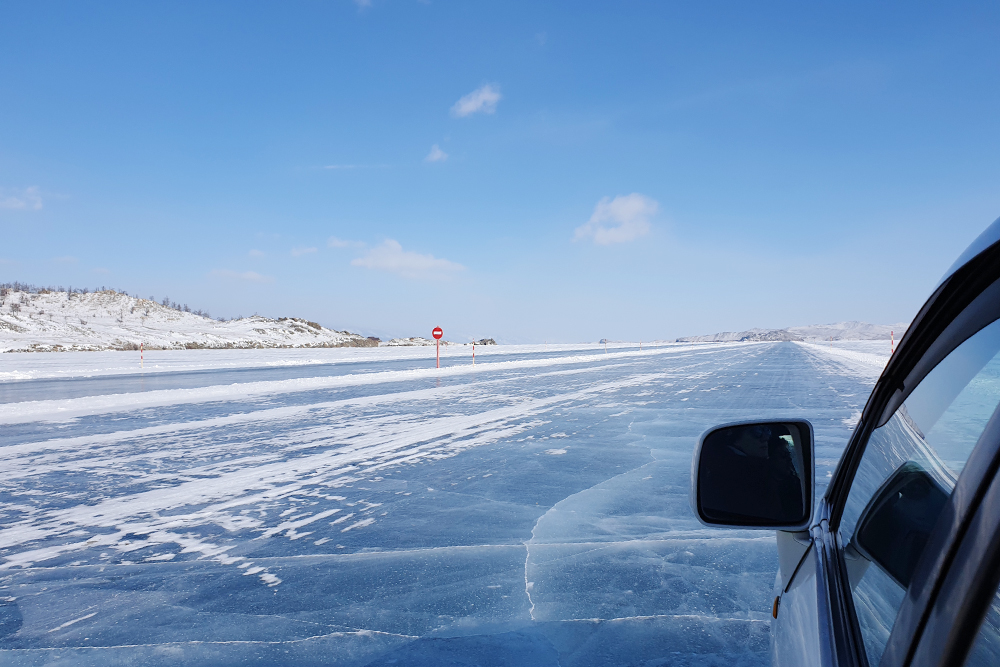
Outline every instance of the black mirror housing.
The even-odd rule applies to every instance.
[[[795,531],[807,529],[812,517],[814,485],[814,437],[811,423],[801,419],[790,419],[732,423],[716,427],[701,435],[693,457],[691,501],[696,516],[704,525]]]

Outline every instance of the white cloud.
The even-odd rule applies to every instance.
[[[248,257],[256,258],[265,257],[265,252],[255,249],[251,249],[248,253]]]
[[[445,278],[465,269],[462,265],[443,259],[410,251],[404,251],[398,241],[388,239],[380,245],[369,250],[367,254],[362,257],[352,260],[351,265],[398,274],[403,277],[412,279],[429,278]]]
[[[274,281],[274,277],[262,275],[253,271],[238,272],[230,270],[220,269],[212,270],[212,274],[218,277],[234,279],[257,283],[269,283]]]
[[[502,97],[498,86],[491,84],[486,84],[458,100],[451,109],[451,114],[456,117],[465,117],[478,112],[490,114],[495,112],[497,104]]]
[[[341,248],[364,247],[365,243],[358,241],[345,240],[332,236],[326,241],[329,248]]]
[[[448,156],[437,144],[433,144],[429,153],[425,158],[425,161],[430,162],[447,161]]]
[[[638,193],[616,196],[613,200],[605,197],[598,202],[589,221],[575,230],[574,241],[592,237],[595,244],[606,245],[631,241],[648,233],[650,226],[649,219],[659,210],[659,204],[654,200]]]
[[[372,4],[372,0],[353,0],[359,9],[369,8]]]
[[[297,247],[290,250],[292,257],[297,257],[317,252],[317,248],[313,247]]]
[[[25,210],[39,210],[43,208],[43,203],[38,186],[27,187],[22,191],[15,193],[0,191],[0,209]]]

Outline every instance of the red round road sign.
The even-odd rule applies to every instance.
[[[435,327],[432,331],[432,335],[435,339],[440,340],[443,336],[443,330],[439,327]]]

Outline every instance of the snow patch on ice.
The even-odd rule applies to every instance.
[[[375,519],[371,518],[367,518],[362,520],[358,521],[353,524],[342,529],[341,532],[344,533],[354,529],[367,527],[375,523]]]

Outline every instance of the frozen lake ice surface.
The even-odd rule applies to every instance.
[[[708,343],[631,346],[548,345],[479,347],[474,368],[469,347],[442,348],[442,369],[434,369],[434,348],[389,349],[148,351],[141,371],[137,352],[0,354],[0,663],[7,665],[563,665],[677,665],[734,667],[767,664],[771,595],[777,564],[774,532],[707,529],[693,517],[688,500],[692,450],[700,432],[724,421],[779,416],[808,417],[816,427],[818,487],[821,493],[889,352],[887,343]]]

